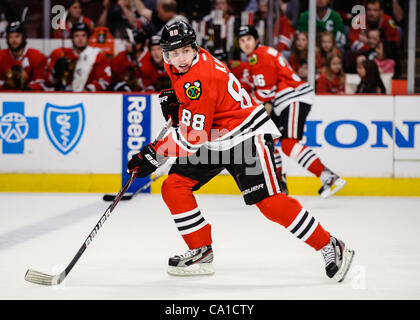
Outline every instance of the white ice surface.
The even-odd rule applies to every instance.
[[[69,263],[109,204],[102,201],[100,194],[62,194],[0,193],[0,299],[161,299],[165,300],[190,299],[420,299],[420,231],[420,198],[362,197],[335,197],[325,200],[318,197],[297,197],[328,231],[340,238],[356,251],[354,263],[344,283],[336,284],[325,276],[324,265],[321,255],[286,231],[283,227],[268,220],[254,207],[245,206],[240,196],[217,195],[197,195],[198,203],[206,220],[212,224],[216,272],[215,276],[187,278],[169,276],[166,272],[168,256],[185,252],[186,247],[176,228],[169,212],[159,195],[144,194],[119,204],[87,250],[61,286],[45,287],[29,283],[24,280],[25,271],[30,268],[47,273],[57,273]]]

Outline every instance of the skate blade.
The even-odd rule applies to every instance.
[[[348,249],[346,247],[343,253],[343,262],[340,268],[337,272],[333,277],[333,279],[337,282],[342,282],[346,276],[350,268],[355,253],[354,250]]]
[[[344,179],[340,178],[336,180],[333,185],[330,189],[324,189],[320,194],[321,197],[325,199],[330,197],[340,190],[346,185],[346,181]]]
[[[187,267],[180,267],[168,266],[168,268],[167,272],[169,275],[176,276],[198,276],[209,275],[213,275],[215,272],[213,265],[210,263],[198,263]]]

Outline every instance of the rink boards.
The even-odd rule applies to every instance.
[[[1,93],[0,98],[0,191],[93,192],[116,192],[127,177],[125,167],[129,158],[154,137],[164,124],[156,94],[84,93]],[[314,150],[326,165],[348,180],[348,185],[338,194],[347,195],[420,195],[420,96],[365,96],[318,96],[307,120],[303,142]],[[288,158],[283,157],[284,168],[287,173],[290,193],[314,195],[320,186],[319,179],[313,177]],[[231,176],[220,175],[203,188],[200,192],[240,194]],[[161,181],[152,186],[151,192],[160,192]],[[148,180],[137,180],[133,191]]]

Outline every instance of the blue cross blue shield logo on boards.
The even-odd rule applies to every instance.
[[[47,134],[54,147],[64,155],[66,155],[74,149],[80,140],[83,133],[85,121],[85,115],[83,105],[82,103],[72,106],[58,106],[47,103],[44,112],[44,123]]]
[[[122,184],[123,186],[130,176],[127,173],[127,162],[136,154],[147,144],[151,141],[151,95],[139,95],[123,94],[123,140],[122,147]],[[140,178],[135,179],[128,191],[133,193],[137,190],[149,181],[150,181],[150,177],[140,179]],[[151,190],[150,189],[145,191],[147,192]]]
[[[2,113],[0,113],[0,137],[2,141],[2,154],[23,154],[25,150],[25,141],[28,139],[39,139],[39,119],[36,117],[30,117],[25,115],[25,107],[24,102],[8,102],[4,101],[2,105]]]

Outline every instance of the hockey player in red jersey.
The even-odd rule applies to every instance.
[[[211,227],[202,214],[193,193],[225,169],[233,176],[243,195],[246,204],[255,205],[269,219],[278,223],[314,249],[321,252],[325,260],[327,276],[341,282],[349,268],[354,252],[345,246],[343,242],[332,236],[321,225],[298,201],[282,193],[277,182],[277,174],[273,165],[273,138],[281,134],[266,113],[264,106],[256,104],[225,65],[207,52],[197,46],[195,31],[185,22],[177,22],[163,28],[161,41],[165,62],[165,66],[172,81],[173,89],[161,91],[160,98],[164,118],[171,118],[175,126],[160,140],[147,145],[129,161],[127,167],[129,171],[135,171],[138,177],[146,177],[156,170],[167,157],[177,158],[162,186],[162,196],[171,213],[179,231],[189,248],[185,254],[175,255],[169,259],[168,273],[172,275],[201,275],[214,273]]]
[[[106,91],[109,85],[111,74],[110,62],[100,49],[88,46],[90,31],[89,27],[83,23],[75,23],[71,30],[71,35],[73,48],[56,48],[49,56],[47,71],[47,85],[57,90],[72,91],[76,92],[87,91]]]
[[[141,61],[147,54],[147,49],[145,45],[147,37],[146,33],[140,29],[127,29],[126,42],[126,50],[121,52],[111,60],[112,79],[112,83],[111,87],[113,91],[140,91],[144,89],[143,82],[141,78],[142,74],[140,70]]]
[[[45,74],[45,70],[47,59],[40,51],[27,47],[26,40],[26,34],[24,25],[19,21],[8,23],[6,30],[8,48],[6,49],[0,50],[0,90],[30,90],[39,91],[44,90]]]
[[[326,167],[312,149],[299,143],[303,136],[304,125],[314,99],[314,90],[309,84],[301,80],[288,63],[276,49],[259,44],[258,34],[254,26],[246,25],[240,28],[238,36],[241,49],[248,57],[249,71],[254,83],[253,97],[257,103],[264,103],[268,109],[272,119],[281,132],[281,149],[285,155],[296,161],[301,166],[321,179],[322,186],[318,192],[323,197],[329,197],[342,188],[346,182]],[[276,168],[281,179],[280,183],[286,186],[285,175],[282,171],[281,151],[277,150],[276,155]]]
[[[140,70],[142,75],[141,79],[143,84],[144,89],[147,91],[160,91],[171,87],[170,79],[167,73],[165,68],[163,59],[162,50],[160,46],[160,35],[153,35],[149,40],[148,47],[149,51],[148,55],[144,57],[141,62]]]

